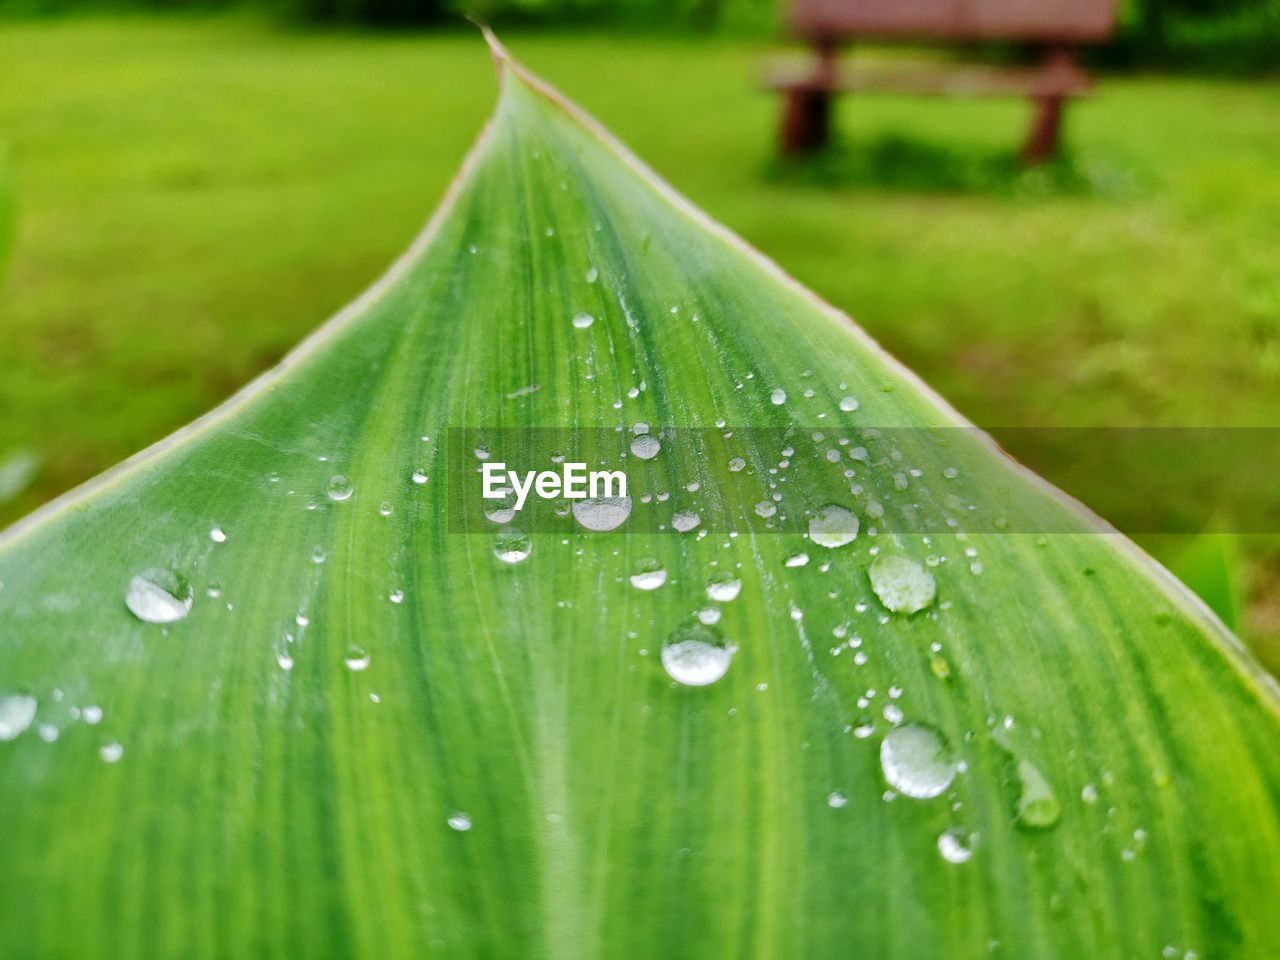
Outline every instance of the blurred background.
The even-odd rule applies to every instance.
[[[769,57],[798,48],[787,32],[784,0],[0,0],[0,527],[199,416],[281,357],[296,341],[376,278],[424,223],[491,108],[496,86],[486,50],[464,11],[489,19],[516,55],[587,108],[691,199],[849,314],[977,424],[988,427],[1280,427],[1280,0],[1120,0],[1115,33],[1082,57],[1098,89],[1066,111],[1064,149],[1054,161],[1027,168],[1017,157],[1032,108],[1024,98],[852,94],[835,99],[831,145],[801,159],[778,154],[779,97],[760,84]],[[1280,672],[1280,535],[1186,530],[1137,537],[1209,602]],[[857,57],[939,65],[958,60],[1000,68],[1033,62],[1025,45],[1006,41],[904,47],[859,43]]]

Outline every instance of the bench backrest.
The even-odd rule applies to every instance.
[[[976,40],[995,39],[1077,42],[1098,41],[1109,37],[1114,27],[1116,0],[790,0],[789,20],[794,31],[808,38],[841,38],[859,36],[894,38],[935,38]]]

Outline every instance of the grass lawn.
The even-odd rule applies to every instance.
[[[1073,176],[1003,176],[1004,159],[1022,136],[1028,107],[1019,102],[881,98],[842,102],[837,125],[850,144],[832,160],[805,171],[779,170],[770,152],[777,104],[754,86],[767,46],[740,42],[536,33],[506,38],[514,52],[594,113],[691,198],[843,309],[979,424],[994,426],[1280,426],[1280,85],[1155,77],[1104,78],[1098,96],[1069,113]],[[17,221],[0,301],[0,451],[32,450],[41,460],[33,483],[0,507],[0,525],[163,436],[225,398],[376,277],[424,222],[486,116],[496,89],[486,51],[474,31],[412,36],[282,33],[250,19],[130,19],[0,22],[0,177],[10,181]],[[1280,550],[1274,537],[1243,542],[1246,612],[1241,629],[1280,668]],[[1179,544],[1148,540],[1158,555]]]

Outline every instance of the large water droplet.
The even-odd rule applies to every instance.
[[[857,410],[859,406],[857,399],[851,396],[843,396],[839,402],[839,408],[843,411],[848,412],[852,412]]]
[[[785,403],[787,399],[787,395],[785,390],[781,388],[775,388],[770,395],[770,400],[773,405],[781,405]]]
[[[495,556],[501,561],[508,564],[515,564],[524,560],[530,555],[532,548],[532,542],[528,535],[514,527],[505,527],[497,533],[494,550]]]
[[[951,827],[938,836],[937,845],[939,852],[944,859],[951,863],[960,864],[969,860],[973,852],[974,837],[965,830],[959,827]]]
[[[357,644],[353,644],[348,647],[344,658],[344,662],[348,669],[358,672],[367,669],[371,661],[370,655],[365,648]]]
[[[729,602],[733,600],[739,595],[742,584],[741,579],[729,574],[721,574],[711,579],[706,586],[706,593],[709,599],[719,602]]]
[[[14,739],[29,727],[36,713],[37,703],[35,698],[26,694],[10,693],[0,695],[0,741],[8,741]]]
[[[905,796],[920,799],[935,797],[945,791],[955,776],[956,764],[947,741],[940,731],[926,724],[909,723],[889,731],[881,742],[880,757],[883,773],[890,786]]]
[[[632,508],[631,497],[605,497],[574,500],[572,506],[572,513],[577,522],[586,529],[598,532],[605,532],[617,528],[627,520]]]
[[[499,525],[509,524],[515,518],[516,512],[517,495],[513,489],[507,488],[501,492],[501,497],[486,502],[484,513],[489,521]]]
[[[731,663],[733,651],[714,630],[699,624],[694,624],[678,629],[661,650],[661,660],[664,668],[670,677],[679,683],[690,686],[705,686],[713,683],[725,675]]]
[[[590,328],[594,321],[593,315],[587,312],[581,312],[573,316],[572,323],[575,328],[582,329]]]
[[[672,518],[671,524],[674,529],[679,532],[686,532],[695,528],[701,523],[700,515],[696,511],[690,510],[681,510],[674,514]]]
[[[636,437],[631,441],[630,448],[634,455],[645,460],[650,460],[657,456],[661,449],[660,441],[649,435],[645,434]]]
[[[872,588],[882,604],[891,612],[913,614],[930,605],[936,597],[936,585],[932,574],[919,564],[905,557],[894,555],[881,555],[876,558],[869,567],[868,573]]]
[[[655,560],[646,560],[640,562],[635,572],[629,578],[631,583],[635,588],[645,591],[655,590],[662,586],[667,580],[667,571]]]
[[[1061,813],[1061,804],[1052,787],[1034,764],[1024,759],[1018,759],[1016,768],[1020,786],[1020,792],[1017,803],[1016,814],[1019,825],[1042,830],[1056,824]]]
[[[183,619],[191,611],[193,600],[193,588],[185,578],[169,570],[154,568],[135,576],[130,580],[125,593],[125,603],[129,610],[142,621],[150,623],[172,623]]]
[[[859,528],[859,522],[856,516],[845,507],[835,504],[828,504],[818,510],[810,520],[809,527],[810,538],[815,544],[832,549],[844,546],[856,538]]]
[[[344,501],[348,499],[352,496],[353,490],[352,484],[345,476],[339,475],[334,475],[330,481],[328,489],[328,495],[331,500],[338,501]]]

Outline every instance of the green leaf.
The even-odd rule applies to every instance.
[[[587,956],[1158,957],[1271,957],[1280,949],[1280,727],[1276,687],[1205,607],[1133,545],[1007,459],[851,324],[673,193],[603,131],[497,51],[503,87],[495,116],[427,230],[383,279],[260,380],[205,418],[10,529],[0,542],[0,801],[5,823],[0,884],[0,956]],[[494,454],[534,428],[592,439],[633,476],[632,514],[616,532],[594,532],[558,515],[526,534],[466,531],[477,460],[453,438],[490,435]],[[624,455],[640,421],[662,449],[651,459]],[[926,533],[916,513],[967,521]]]

